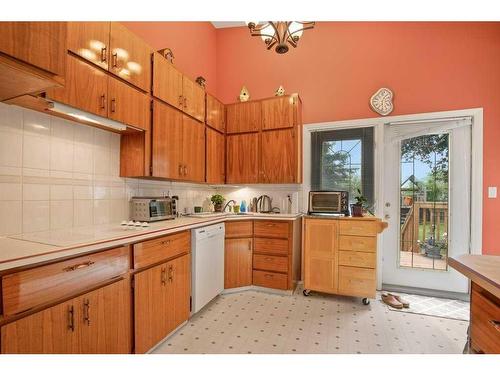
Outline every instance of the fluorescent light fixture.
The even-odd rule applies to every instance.
[[[106,127],[119,131],[125,131],[127,128],[127,126],[119,122],[103,117],[95,115],[55,101],[52,101],[53,105],[49,110],[56,112],[75,118],[75,119],[87,122]]]

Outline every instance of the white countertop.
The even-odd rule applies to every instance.
[[[150,223],[149,227],[125,227],[118,224],[112,224],[48,231],[32,233],[9,237],[0,237],[0,272],[10,269],[99,250],[139,242],[163,235],[227,221],[244,220],[294,220],[302,216],[301,214],[262,214],[252,213],[244,215],[228,214],[203,217],[192,217],[186,216],[170,220]]]

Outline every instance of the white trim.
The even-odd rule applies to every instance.
[[[384,148],[382,147],[384,139],[384,124],[402,121],[424,121],[449,117],[463,117],[470,116],[472,120],[472,144],[471,156],[472,160],[471,183],[471,237],[470,250],[471,254],[482,254],[483,186],[483,108],[473,108],[469,109],[413,114],[348,120],[303,124],[303,190],[302,211],[307,212],[307,199],[311,184],[311,132],[319,130],[325,131],[364,127],[374,127],[374,160],[375,166],[374,170],[375,178],[374,194],[375,198],[375,214],[381,218],[383,214],[383,184],[382,177],[384,173]],[[377,262],[377,288],[382,289],[382,252],[379,250]],[[378,239],[378,245],[381,249],[383,233]]]

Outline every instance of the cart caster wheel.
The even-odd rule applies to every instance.
[[[310,295],[310,290],[304,289],[303,291],[303,295],[306,296],[306,297]]]
[[[367,298],[363,298],[362,301],[363,305],[368,305],[370,304],[370,300]]]

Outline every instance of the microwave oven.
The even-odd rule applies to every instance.
[[[311,215],[338,215],[349,216],[349,206],[348,191],[309,191],[309,204],[308,213]]]
[[[141,221],[150,222],[162,220],[174,219],[177,213],[176,204],[176,199],[172,197],[131,197],[130,204],[131,219],[135,221]]]

